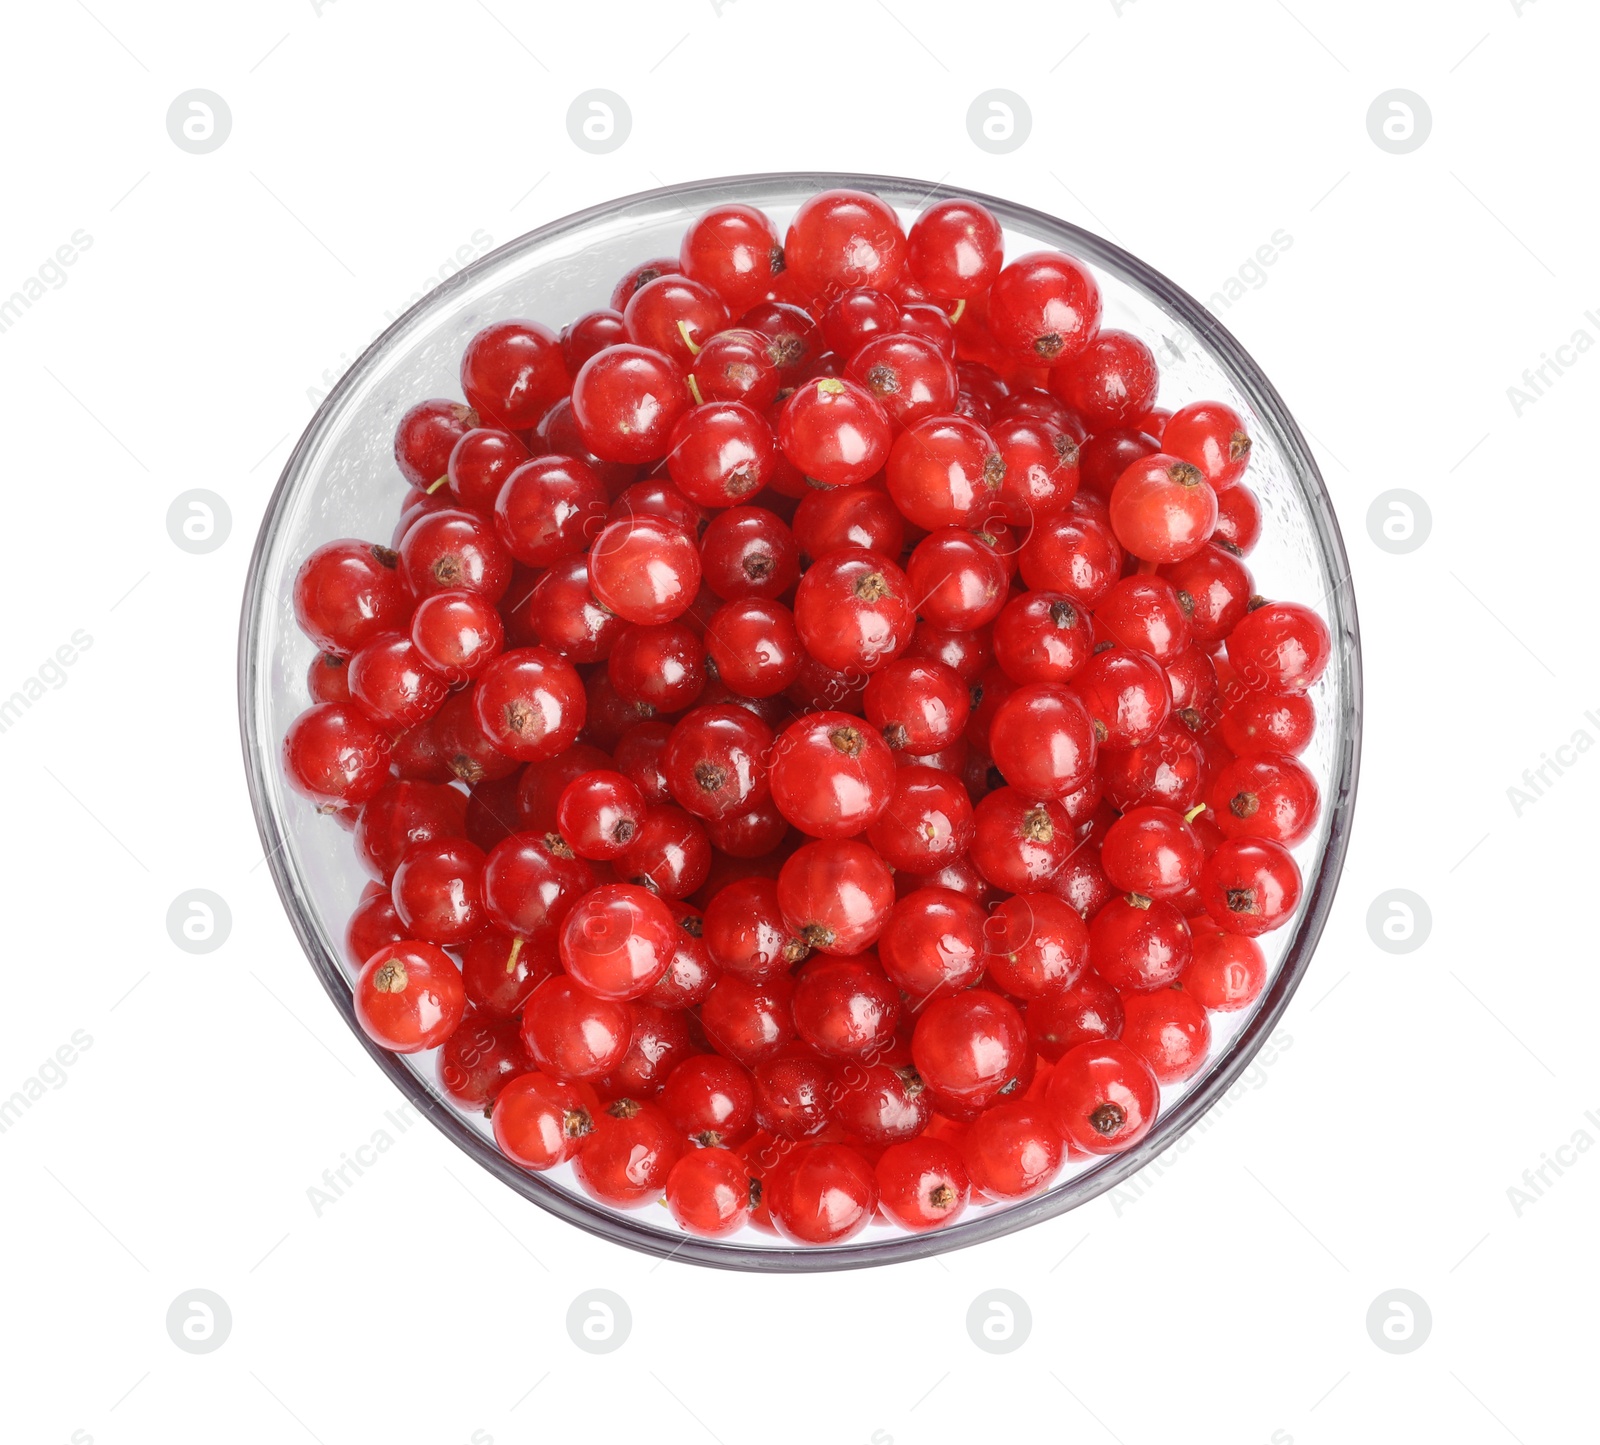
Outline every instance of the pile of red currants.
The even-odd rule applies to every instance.
[[[645,261],[559,334],[533,320],[500,320],[470,339],[459,366],[464,401],[421,401],[400,419],[394,453],[408,490],[391,545],[331,540],[303,561],[292,601],[318,652],[283,752],[289,780],[350,833],[371,882],[347,926],[357,1019],[376,1044],[402,1053],[436,1050],[440,1089],[461,1109],[489,1114],[502,1153],[529,1171],[569,1164],[580,1188],[615,1208],[664,1202],[683,1229],[714,1238],[751,1226],[802,1244],[837,1244],[879,1217],[915,1232],[951,1225],[970,1204],[1019,1199],[1048,1188],[1066,1159],[1127,1150],[1151,1130],[1161,1093],[1204,1068],[1212,1013],[1249,1007],[1267,982],[1259,936],[1294,916],[1302,882],[1291,852],[1318,822],[1318,786],[1302,763],[1331,636],[1312,608],[1258,597],[1245,560],[1262,530],[1244,420],[1218,401],[1160,409],[1156,357],[1136,335],[1100,327],[1100,290],[1086,266],[1056,251],[1004,261],[998,220],[968,199],[934,203],[909,228],[875,195],[830,190],[803,203],[784,236],[754,207],[720,205],[689,225],[677,258]]]

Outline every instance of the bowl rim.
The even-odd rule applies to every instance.
[[[1188,293],[1120,246],[1037,209],[939,181],[847,172],[797,171],[711,177],[632,193],[568,214],[518,236],[468,264],[405,310],[367,346],[324,398],[296,442],[267,504],[249,564],[241,612],[237,679],[241,741],[252,811],[279,897],[313,970],[350,1030],[405,1098],[469,1156],[522,1197],[594,1235],[663,1259],[759,1273],[817,1272],[904,1262],[986,1242],[1079,1207],[1116,1187],[1178,1142],[1233,1086],[1276,1027],[1307,970],[1328,919],[1348,848],[1359,772],[1362,719],[1362,674],[1359,624],[1347,557],[1328,490],[1302,433],[1275,386],[1227,328]],[[342,961],[322,944],[274,811],[266,770],[278,759],[278,741],[259,735],[256,710],[259,674],[253,646],[268,600],[265,564],[306,460],[331,428],[347,398],[411,324],[520,254],[629,210],[668,200],[696,209],[734,199],[760,205],[763,193],[810,188],[921,193],[920,205],[951,198],[977,201],[999,216],[1119,277],[1180,321],[1213,355],[1274,434],[1309,512],[1320,565],[1339,579],[1325,597],[1346,706],[1333,759],[1328,836],[1281,966],[1254,1013],[1194,1088],[1132,1149],[1109,1157],[1037,1198],[963,1220],[943,1230],[823,1247],[750,1247],[688,1235],[674,1236],[635,1224],[632,1217],[570,1194],[512,1164],[398,1057],[376,1046],[359,1027]]]

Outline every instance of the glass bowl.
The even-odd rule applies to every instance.
[[[1306,971],[1330,909],[1348,841],[1358,768],[1361,693],[1359,636],[1348,566],[1329,497],[1303,436],[1275,389],[1233,337],[1197,302],[1130,254],[1062,220],[991,197],[903,178],[796,172],[698,181],[619,199],[543,226],[465,267],[399,318],[358,359],[323,402],[292,453],[266,511],[248,574],[242,614],[239,665],[241,730],[250,792],[267,859],[294,930],[337,1011],[395,1085],[465,1153],[523,1197],[586,1230],[645,1252],[713,1266],[766,1271],[821,1270],[905,1261],[987,1240],[1076,1207],[1112,1188],[1167,1149],[1227,1092],[1268,1038]],[[1270,970],[1267,986],[1251,1010],[1212,1016],[1213,1050],[1202,1073],[1178,1088],[1163,1088],[1161,1115],[1143,1142],[1119,1156],[1068,1163],[1049,1191],[1024,1201],[971,1207],[954,1226],[920,1235],[880,1222],[838,1247],[797,1247],[748,1227],[728,1239],[705,1240],[680,1232],[665,1209],[614,1210],[583,1195],[566,1166],[546,1174],[526,1173],[498,1153],[485,1119],[460,1113],[437,1090],[434,1054],[397,1056],[370,1044],[353,1017],[351,968],[341,946],[345,923],[368,877],[355,858],[349,834],[286,786],[280,767],[280,743],[291,720],[308,704],[304,680],[314,649],[295,624],[290,603],[294,571],[316,544],[346,535],[388,541],[404,487],[392,460],[392,435],[401,412],[421,398],[459,395],[458,362],[466,339],[491,320],[526,315],[556,328],[582,311],[606,304],[616,278],[641,259],[676,254],[686,222],[713,205],[739,200],[764,208],[782,232],[797,206],[812,193],[839,186],[872,191],[896,208],[907,225],[933,200],[964,195],[986,204],[1004,224],[1008,258],[1039,248],[1061,248],[1092,266],[1104,296],[1104,324],[1133,331],[1154,348],[1162,365],[1161,405],[1173,407],[1201,398],[1225,400],[1245,415],[1254,443],[1248,480],[1261,502],[1266,525],[1249,565],[1264,594],[1309,603],[1324,614],[1334,639],[1333,660],[1312,693],[1319,726],[1304,760],[1322,789],[1323,811],[1315,834],[1294,850],[1306,883],[1293,923],[1263,938]]]

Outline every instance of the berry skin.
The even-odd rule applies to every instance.
[[[894,563],[863,548],[844,547],[815,562],[802,577],[795,598],[795,622],[802,641],[814,660],[839,672],[854,668],[868,673],[889,662],[908,645],[915,627],[915,609],[907,577]]]
[[[1066,990],[1030,1000],[1025,1011],[1030,1041],[1041,1058],[1054,1062],[1079,1044],[1120,1037],[1124,1025],[1125,1007],[1123,996],[1091,970]]]
[[[889,454],[891,429],[887,414],[872,393],[853,382],[836,377],[825,377],[799,386],[784,405],[779,420],[777,439],[784,456],[803,474],[828,487],[862,483],[880,470]]]
[[[1080,445],[1069,432],[1048,421],[1024,416],[1012,416],[990,423],[989,432],[1005,466],[1005,474],[995,505],[1000,516],[1014,525],[1025,528],[1066,508],[1080,487]]]
[[[738,1063],[713,1053],[688,1057],[672,1070],[660,1095],[659,1105],[683,1136],[701,1149],[732,1148],[743,1142],[754,1129],[755,1093],[749,1072]]]
[[[981,204],[960,199],[949,199],[930,206],[910,228],[905,262],[912,278],[932,296],[957,300],[981,295],[993,282],[1002,267],[1003,233],[998,220]]]
[[[1217,925],[1227,931],[1253,937],[1279,927],[1292,915],[1299,900],[1301,884],[1299,871],[1291,854],[1280,844],[1264,838],[1236,838],[1221,843],[1204,865],[1198,887],[1206,912]]]
[[[1205,1008],[1192,995],[1180,989],[1170,988],[1149,993],[1131,994],[1124,999],[1125,1019],[1121,1040],[1143,1058],[1160,1084],[1178,1084],[1193,1076],[1204,1065],[1210,1044],[1211,1032]]]
[[[639,263],[632,267],[618,280],[609,300],[609,309],[619,314],[623,312],[634,294],[641,288],[661,276],[681,274],[680,262],[674,258],[654,258]]]
[[[907,563],[906,576],[916,612],[932,625],[951,630],[969,630],[992,622],[1006,603],[1009,578],[1005,563],[993,547],[961,528],[943,528],[920,541]]]
[[[789,823],[816,838],[847,838],[862,832],[888,807],[894,792],[896,770],[892,753],[879,735],[863,725],[862,720],[845,713],[824,711],[813,713],[784,730],[773,747],[769,778],[773,801]]]
[[[593,1082],[606,1076],[622,1061],[631,1038],[632,1012],[626,1003],[597,999],[567,977],[555,976],[540,984],[529,998],[524,1011],[522,1037],[529,1056],[541,1072],[566,1081]]]
[[[1198,881],[1205,854],[1200,840],[1183,816],[1167,807],[1147,806],[1130,809],[1110,825],[1101,843],[1101,864],[1110,883],[1120,891],[1153,898],[1178,899],[1188,892]]]
[[[494,503],[495,523],[500,540],[518,562],[530,567],[545,568],[565,557],[583,553],[603,527],[608,504],[605,489],[598,475],[583,461],[570,457],[543,456],[524,463],[508,476]]]
[[[995,660],[1009,679],[1016,684],[1041,683],[1065,683],[1090,661],[1093,644],[1092,630],[1085,612],[1062,592],[1031,591],[1011,598],[997,617],[994,629]]]
[[[858,955],[877,941],[895,901],[893,875],[874,849],[859,840],[833,838],[808,843],[795,851],[784,863],[777,882],[777,897],[786,925],[811,948],[822,953],[840,956]]]
[[[899,1044],[883,1052],[898,1062],[867,1061],[841,1064],[835,1070],[836,1087],[829,1099],[833,1121],[853,1140],[880,1147],[916,1137],[926,1128],[932,1117],[933,1101],[919,1075],[909,1063],[909,1051]]]
[[[559,971],[560,966],[554,943],[532,944],[491,926],[482,930],[465,946],[462,962],[463,979],[468,999],[475,1008],[497,1017],[510,1018],[521,1013],[528,997],[539,984]]]
[[[864,705],[866,717],[881,733],[891,750],[916,758],[943,751],[961,738],[971,711],[970,687],[956,671],[941,662],[901,656],[873,673],[865,688]]]
[[[692,402],[681,373],[669,357],[656,350],[630,343],[608,347],[586,361],[574,380],[571,398],[573,419],[585,446],[597,457],[609,462],[638,464],[657,460],[666,454],[673,427]]]
[[[683,1154],[672,1167],[665,1184],[665,1201],[675,1221],[689,1233],[708,1238],[719,1238],[736,1232],[748,1221],[752,1180],[746,1164],[728,1148],[706,1147]]]
[[[795,535],[776,515],[759,506],[733,506],[715,515],[700,538],[703,581],[716,595],[728,601],[750,598],[771,600],[779,597],[798,581],[799,567]]]
[[[1216,775],[1207,796],[1216,823],[1228,838],[1257,837],[1292,846],[1308,837],[1317,820],[1320,800],[1316,781],[1309,771],[1293,757],[1259,753],[1230,761]]]
[[[897,558],[903,550],[905,522],[886,493],[874,484],[850,488],[827,490],[808,489],[795,513],[792,524],[795,542],[802,554],[814,560],[846,546],[860,547],[886,558]]]
[[[1139,558],[1156,563],[1175,563],[1194,554],[1208,542],[1217,522],[1217,497],[1196,465],[1159,452],[1134,462],[1116,482],[1110,497],[1110,521],[1120,544]]]
[[[408,849],[415,843],[441,838],[462,837],[466,826],[466,799],[457,789],[437,784],[392,778],[363,806],[356,821],[353,840],[357,855],[372,875],[388,883]]]
[[[924,1232],[950,1225],[963,1213],[969,1197],[970,1185],[960,1151],[943,1139],[918,1138],[890,1145],[879,1158],[874,1171],[880,1194],[880,1207],[887,1217],[914,1232]]]
[[[849,355],[845,375],[867,391],[879,402],[896,432],[932,416],[950,415],[958,399],[958,378],[951,360],[934,342],[895,329],[870,339]]]
[[[769,795],[767,761],[773,750],[773,731],[748,709],[730,703],[694,708],[674,725],[661,760],[661,772],[675,802],[695,815],[712,821],[735,817],[764,802]]]
[[[323,543],[300,565],[293,587],[293,606],[298,626],[320,648],[337,656],[348,657],[372,637],[404,626],[415,602],[410,587],[399,567],[399,555],[393,550],[352,539]]]
[[[621,855],[636,836],[645,812],[644,796],[632,781],[617,772],[598,770],[582,774],[566,786],[559,798],[556,815],[558,830],[573,852],[584,859],[607,860]]]
[[[935,871],[966,856],[975,829],[972,806],[959,778],[927,766],[903,766],[897,770],[895,793],[886,811],[867,829],[867,842],[894,870],[921,873]]]
[[[447,476],[449,459],[455,445],[463,435],[479,425],[479,419],[470,407],[449,400],[433,399],[416,404],[403,415],[395,433],[394,455],[398,468],[412,486],[426,492]]]
[[[583,896],[567,914],[560,933],[560,955],[568,976],[598,999],[635,1000],[648,993],[665,972],[677,947],[677,923],[662,901],[646,889],[625,884],[599,886]]]
[[[352,704],[321,703],[310,707],[290,724],[283,746],[285,773],[293,786],[326,810],[362,805],[375,795],[389,777],[390,738],[362,709]]]
[[[1001,702],[990,723],[988,742],[990,754],[1010,785],[1036,798],[1055,799],[1079,790],[1093,776],[1096,754],[1096,730],[1082,702],[1072,692],[1053,684],[1032,683],[1016,689]]]
[[[1058,252],[1031,252],[1006,265],[995,279],[989,295],[988,328],[993,339],[1012,361],[1027,366],[1064,366],[1081,354],[1098,332],[1101,302],[1098,287],[1085,266]]]
[[[438,1077],[441,1089],[460,1109],[486,1113],[500,1092],[515,1078],[530,1071],[517,1025],[511,1020],[467,1012],[441,1048],[438,1060]]]
[[[974,810],[975,830],[970,856],[985,880],[1007,892],[1031,892],[1046,884],[1076,847],[1075,828],[1059,800],[1036,801],[1014,787],[1001,787],[983,797]]]
[[[440,1046],[460,1024],[467,1002],[459,970],[444,950],[426,942],[406,941],[388,945],[372,955],[361,969],[354,990],[355,1016],[372,1042],[394,1053],[416,1053]]]
[[[988,1109],[968,1127],[960,1148],[972,1189],[992,1199],[1022,1199],[1045,1190],[1059,1169],[1063,1155],[1062,1143],[1051,1113],[1041,1105],[1021,1100],[1002,1102]]]
[[[942,527],[969,527],[984,521],[995,507],[1005,475],[1005,465],[992,439],[979,423],[961,415],[926,418],[908,427],[895,439],[884,477],[892,500],[906,519],[930,532]]]
[[[799,972],[793,1003],[795,1026],[802,1040],[829,1058],[865,1060],[881,1052],[893,1041],[900,1014],[899,993],[880,969],[862,958],[817,958],[807,963]]]
[[[346,959],[358,969],[381,947],[406,940],[406,930],[399,920],[389,889],[380,883],[370,883],[346,925],[344,940]]]
[[[583,1140],[572,1161],[574,1178],[594,1198],[624,1209],[658,1200],[685,1147],[670,1122],[657,1106],[623,1097],[612,1102],[595,1118],[595,1130]]]
[[[583,685],[571,664],[544,648],[534,646],[503,653],[484,670],[472,693],[474,717],[487,738],[504,754],[520,761],[539,761],[555,757],[574,741],[584,724],[587,708]]]
[[[1254,589],[1251,575],[1243,563],[1213,542],[1180,562],[1161,568],[1161,576],[1176,590],[1177,598],[1186,615],[1189,633],[1195,641],[1209,647],[1225,639],[1247,612]]]
[[[757,1127],[788,1141],[797,1141],[814,1137],[826,1129],[830,1121],[830,1101],[836,1088],[832,1066],[805,1045],[789,1045],[753,1066]]]
[[[978,901],[948,887],[922,887],[901,898],[894,906],[877,944],[884,971],[916,1006],[933,997],[956,994],[981,978],[985,964],[985,910]]]
[[[721,888],[707,904],[702,936],[710,959],[719,970],[756,983],[784,974],[809,953],[811,947],[784,919],[775,879],[757,876],[738,880]]]
[[[1220,927],[1206,917],[1189,920],[1193,938],[1193,959],[1181,976],[1179,985],[1205,1009],[1231,1013],[1249,1006],[1259,995],[1267,982],[1264,952],[1254,939]]]
[[[912,1054],[919,1075],[943,1098],[973,1109],[983,1109],[1020,1090],[1031,1055],[1024,1020],[1014,1004],[993,991],[977,988],[930,1000],[920,1012],[912,1037]]]
[[[644,515],[611,522],[597,537],[589,555],[590,588],[598,602],[627,621],[644,624],[666,623],[688,611],[700,586],[701,574],[699,553],[693,541],[681,531],[660,520]]]
[[[464,510],[446,509],[423,516],[407,531],[399,546],[401,569],[418,599],[442,591],[463,590],[479,593],[491,602],[499,602],[510,585],[513,561],[489,519]]]
[[[803,643],[792,611],[780,603],[759,598],[744,598],[725,604],[712,615],[706,626],[706,648],[721,683],[746,699],[776,697],[796,681],[803,661]]]
[[[347,677],[352,699],[379,724],[392,727],[412,727],[438,710],[449,692],[446,679],[427,665],[407,633],[382,633],[365,643],[350,660]]]
[[[647,888],[666,899],[681,899],[695,892],[707,878],[711,863],[711,847],[702,823],[683,809],[668,805],[649,808],[635,840],[614,866],[619,877]]]
[[[514,646],[541,645],[576,665],[604,660],[627,624],[624,619],[600,605],[590,587],[588,558],[573,555],[551,566],[522,598],[514,597],[506,615],[508,641]]]
[[[727,973],[718,979],[701,1006],[701,1022],[709,1042],[716,1051],[750,1068],[796,1039],[790,1007],[795,984],[787,973],[777,974],[757,984]]]
[[[510,320],[491,324],[474,335],[464,350],[460,372],[461,385],[468,402],[489,424],[509,432],[535,427],[549,406],[567,394],[569,381],[560,344],[554,333],[536,321]]]
[[[583,859],[577,857],[558,834],[517,833],[500,843],[489,854],[483,868],[483,898],[489,921],[507,933],[540,944],[555,945],[559,928],[571,908],[594,884],[594,873]]]
[[[1083,975],[1089,965],[1090,947],[1089,930],[1081,917],[1069,904],[1050,893],[1014,894],[991,912],[984,926],[985,959],[990,980],[1013,997],[1029,1000],[1064,993]]]
[[[489,921],[484,902],[484,852],[465,838],[440,837],[413,843],[405,852],[393,875],[392,890],[396,911],[409,936],[447,947],[466,943]]]
[[[1258,753],[1299,754],[1308,746],[1315,730],[1315,706],[1304,694],[1290,693],[1250,692],[1237,700],[1222,716],[1218,725],[1218,734],[1226,747],[1240,758]]]
[[[410,640],[422,662],[452,682],[478,676],[503,649],[506,634],[500,614],[491,602],[479,594],[463,591],[434,593],[418,604],[411,618]]]
[[[1127,749],[1140,747],[1154,738],[1169,715],[1171,704],[1170,688],[1162,667],[1149,655],[1117,646],[1097,653],[1074,680],[1074,689],[1094,722],[1094,735],[1103,749]]]
[[[1164,450],[1198,467],[1212,487],[1219,493],[1234,486],[1242,478],[1249,462],[1251,442],[1239,413],[1224,403],[1199,401],[1187,405],[1172,414],[1164,426],[1161,441]]]
[[[307,690],[313,703],[348,703],[350,699],[348,683],[348,658],[323,650],[315,655],[307,671]]]
[[[843,1144],[807,1144],[796,1147],[766,1177],[762,1191],[778,1233],[798,1243],[816,1245],[841,1243],[859,1233],[870,1222],[878,1204],[878,1190],[873,1171],[859,1152]]]
[[[775,443],[772,431],[766,420],[751,407],[737,401],[709,402],[682,415],[669,438],[667,466],[674,483],[685,496],[706,507],[728,507],[752,497],[767,483],[773,471]]]
[[[1184,915],[1169,901],[1130,894],[1114,897],[1101,908],[1090,924],[1090,961],[1096,973],[1119,991],[1147,991],[1165,987],[1176,981],[1191,960],[1192,942]]]
[[[687,369],[702,344],[728,324],[726,306],[708,287],[680,275],[666,275],[638,287],[622,312],[630,341],[668,356],[679,368]]]
[[[1304,693],[1324,672],[1332,653],[1332,641],[1326,623],[1309,608],[1297,603],[1271,602],[1254,608],[1235,626],[1227,642],[1227,659],[1247,688],[1285,693]]]
[[[1154,402],[1160,382],[1154,354],[1144,342],[1123,330],[1105,329],[1071,362],[1050,374],[1051,392],[1073,409],[1092,432],[1133,424],[1146,413]]]
[[[832,296],[852,288],[884,290],[896,279],[904,262],[907,242],[894,210],[875,195],[848,190],[834,190],[820,193],[803,202],[793,217],[783,246],[786,264],[807,293]]]
[[[608,660],[608,678],[620,697],[668,713],[681,711],[697,700],[706,686],[705,646],[692,627],[681,618],[671,622],[652,625],[629,624],[618,635]]]
[[[503,1154],[524,1169],[542,1172],[570,1160],[594,1127],[593,1117],[580,1089],[536,1071],[524,1074],[508,1083],[496,1098],[491,1122],[497,1144]]]
[[[1046,1092],[1046,1104],[1054,1113],[1057,1126],[1067,1143],[1086,1154],[1104,1155],[1120,1152],[1139,1142],[1148,1133],[1159,1109],[1159,1086],[1147,1063],[1135,1050],[1120,1041],[1108,1040],[1082,1044],[1065,1054],[1057,1064]]]
[[[558,336],[565,365],[569,376],[574,375],[590,357],[609,346],[624,342],[629,338],[622,313],[606,307],[584,313],[562,328]]]
[[[895,298],[883,292],[864,288],[856,288],[837,295],[822,313],[819,322],[824,343],[836,355],[846,360],[853,358],[858,350],[874,337],[892,332],[898,324],[901,309]]]
[[[757,208],[739,204],[726,204],[708,210],[687,227],[678,257],[684,275],[716,292],[736,314],[763,299],[785,264],[783,251],[771,220]]]
[[[1111,528],[1086,515],[1069,511],[1054,515],[1038,522],[1018,553],[1018,568],[1028,588],[1061,594],[1082,607],[1094,609],[1122,572],[1123,552]]]
[[[1192,632],[1189,614],[1194,609],[1193,597],[1188,598],[1189,612],[1174,583],[1158,576],[1131,576],[1114,583],[1093,612],[1097,634],[1131,650],[1143,652],[1165,667],[1188,647]]]
[[[1228,488],[1219,495],[1217,521],[1213,537],[1215,543],[1241,557],[1249,555],[1259,540],[1263,529],[1263,518],[1259,501],[1251,490],[1241,484]]]

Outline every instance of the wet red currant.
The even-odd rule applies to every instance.
[[[461,1021],[467,1002],[459,970],[444,950],[429,943],[412,940],[390,944],[374,953],[362,967],[353,992],[356,1019],[371,1041],[392,1052],[411,1053],[433,1049],[448,1039]]]

